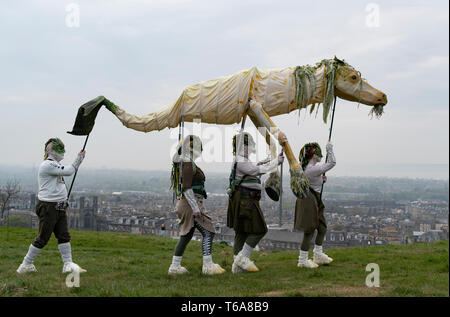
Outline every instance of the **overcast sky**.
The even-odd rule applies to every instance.
[[[449,9],[447,1],[379,1],[374,2],[364,1],[198,1],[192,0],[128,1],[10,1],[0,2],[0,165],[39,166],[42,160],[43,145],[48,138],[58,136],[65,142],[67,150],[65,163],[72,163],[85,138],[66,134],[72,128],[78,107],[85,102],[99,95],[105,96],[130,113],[141,115],[162,109],[176,100],[185,86],[226,75],[255,66],[263,70],[309,64],[335,56],[344,59],[360,71],[370,84],[387,94],[389,103],[381,120],[369,119],[369,107],[338,99],[332,138],[338,165],[328,174],[340,176],[380,176],[448,179],[449,147],[449,45],[448,41]],[[88,144],[83,168],[128,168],[146,170],[170,170],[171,129],[146,134],[125,128],[108,110],[101,109]],[[296,156],[304,142],[316,141],[325,147],[329,126],[321,122],[321,109],[317,118],[295,112],[272,119],[285,132]],[[200,163],[205,171],[228,172],[231,163]],[[73,16],[79,8],[79,26]]]

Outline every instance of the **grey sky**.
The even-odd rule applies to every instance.
[[[338,100],[333,137],[338,165],[329,175],[350,176],[379,176],[448,178],[449,146],[449,102],[448,85],[449,67],[448,36],[449,14],[447,1],[377,1],[380,11],[380,27],[366,27],[367,1],[226,1],[66,1],[1,1],[0,6],[0,143],[1,149],[0,164],[31,166],[39,164],[42,159],[44,143],[49,137],[58,136],[67,144],[66,162],[71,163],[85,138],[65,134],[72,128],[78,106],[99,95],[104,95],[130,113],[141,115],[162,109],[172,103],[186,86],[256,66],[262,69],[280,68],[314,63],[335,56],[344,59],[360,71],[370,84],[386,93],[389,101],[383,118],[370,120],[367,106]],[[128,168],[150,170],[171,168],[169,152],[173,142],[168,129],[147,134],[125,128],[107,109],[101,109],[88,145],[84,168]],[[286,134],[296,155],[304,142],[317,141],[324,146],[327,140],[329,127],[321,122],[321,108],[317,117],[296,113],[274,117],[274,121]],[[66,5],[76,2],[80,9],[80,27],[71,28],[66,26]],[[230,163],[202,163],[206,171],[228,171]]]

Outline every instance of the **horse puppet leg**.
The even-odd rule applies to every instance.
[[[279,200],[280,192],[280,173],[277,167],[277,170],[271,173],[269,177],[265,182],[264,186],[267,194],[272,200],[277,201]],[[266,143],[268,144],[271,154],[272,159],[275,159],[277,156],[277,149],[274,141],[266,127],[263,124],[262,125],[254,114],[249,113],[249,117],[262,136],[265,137]]]
[[[290,173],[291,177],[290,184],[291,189],[295,196],[301,199],[306,197],[309,192],[309,182],[296,158],[295,157],[288,141],[279,144],[283,147],[290,166]],[[278,134],[280,130],[273,122],[268,115],[263,109],[262,105],[253,100],[250,103],[249,115],[251,113],[251,118],[254,117],[256,118],[259,125],[264,126],[278,141]],[[267,135],[266,140],[267,142]]]

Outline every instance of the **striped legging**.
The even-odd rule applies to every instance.
[[[202,248],[203,256],[211,255],[212,251],[212,246],[215,233],[209,231],[204,228],[194,219],[194,225],[189,232],[185,235],[181,236],[176,246],[175,251],[175,256],[182,256],[188,244],[191,240],[194,233],[196,227],[203,237],[202,242]]]

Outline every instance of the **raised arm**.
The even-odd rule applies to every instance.
[[[85,156],[85,151],[81,151],[78,155],[74,162],[70,165],[61,165],[54,161],[50,161],[49,163],[44,166],[43,172],[49,175],[56,176],[70,176],[75,173],[75,172],[79,167],[83,160]]]
[[[313,166],[308,167],[306,172],[305,170],[305,173],[309,176],[318,176],[325,173],[331,169],[336,165],[336,161],[333,150],[333,145],[329,141],[326,147],[327,154],[326,159],[326,163],[322,164],[317,164]]]
[[[42,172],[48,175],[55,176],[69,176],[75,173],[75,168],[71,165],[64,166],[57,163],[53,161],[51,161],[43,167],[43,171]]]

